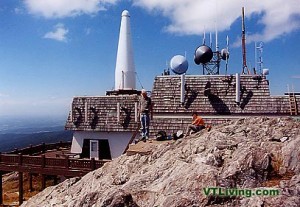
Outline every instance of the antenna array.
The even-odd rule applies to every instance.
[[[216,51],[212,51],[212,36],[210,33],[210,37],[209,46],[205,45],[205,33],[204,31],[203,45],[199,46],[195,51],[194,60],[194,62],[198,65],[202,64],[203,68],[203,75],[207,74],[208,75],[216,75],[220,73],[220,64],[221,60],[225,60],[226,62],[226,74],[228,69],[229,48],[229,40],[228,35],[226,41],[228,46],[220,51],[219,52],[218,39],[218,34],[216,29],[216,36],[215,34],[216,42]]]
[[[245,71],[247,71],[247,74],[251,74],[249,69],[247,65],[246,54],[246,43],[245,30],[244,11],[244,7],[242,7],[242,51],[243,61],[242,74],[246,74]]]

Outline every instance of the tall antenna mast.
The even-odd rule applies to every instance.
[[[212,49],[212,33],[210,31],[210,43],[209,45]]]
[[[220,51],[219,50],[218,41],[218,32],[217,23],[215,26],[215,34],[216,48],[216,52]]]
[[[255,56],[256,66],[259,71],[260,75],[262,73],[263,63],[263,59],[262,55],[263,51],[263,42],[259,42],[259,43],[258,45],[256,41],[255,44]],[[258,56],[257,54],[258,52]]]
[[[228,67],[228,63],[229,49],[229,38],[227,34],[226,41],[226,48],[227,52],[225,62],[226,60],[225,71],[225,75],[227,75]]]
[[[246,70],[247,70],[247,74],[250,74],[250,71],[247,66],[246,53],[246,44],[245,29],[244,7],[242,7],[242,49],[243,61],[243,65],[242,74],[246,74],[245,71]]]

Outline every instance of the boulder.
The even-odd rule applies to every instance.
[[[253,117],[241,119],[216,126],[209,132],[204,130],[186,138],[166,143],[162,142],[151,147],[150,153],[145,154],[123,155],[106,164],[101,168],[89,173],[83,177],[69,179],[58,185],[50,187],[23,203],[22,207],[41,206],[70,206],[74,207],[91,206],[139,206],[143,207],[164,206],[271,206],[300,206],[300,155],[300,123],[288,118]],[[278,194],[273,196],[232,194],[220,195],[226,191],[245,190],[247,191],[268,190],[277,190]]]

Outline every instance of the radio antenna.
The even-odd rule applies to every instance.
[[[242,49],[243,63],[242,74],[246,74],[245,72],[247,69],[247,73],[248,75],[251,74],[250,71],[247,66],[246,53],[246,44],[245,29],[245,24],[244,11],[244,7],[242,7]]]

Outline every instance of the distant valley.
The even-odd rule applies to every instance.
[[[0,152],[7,152],[12,150],[16,148],[21,148],[31,145],[29,144],[35,145],[43,143],[52,143],[62,141],[72,141],[72,132],[64,130],[64,119],[58,119],[36,118],[10,119],[3,117],[0,120]]]

